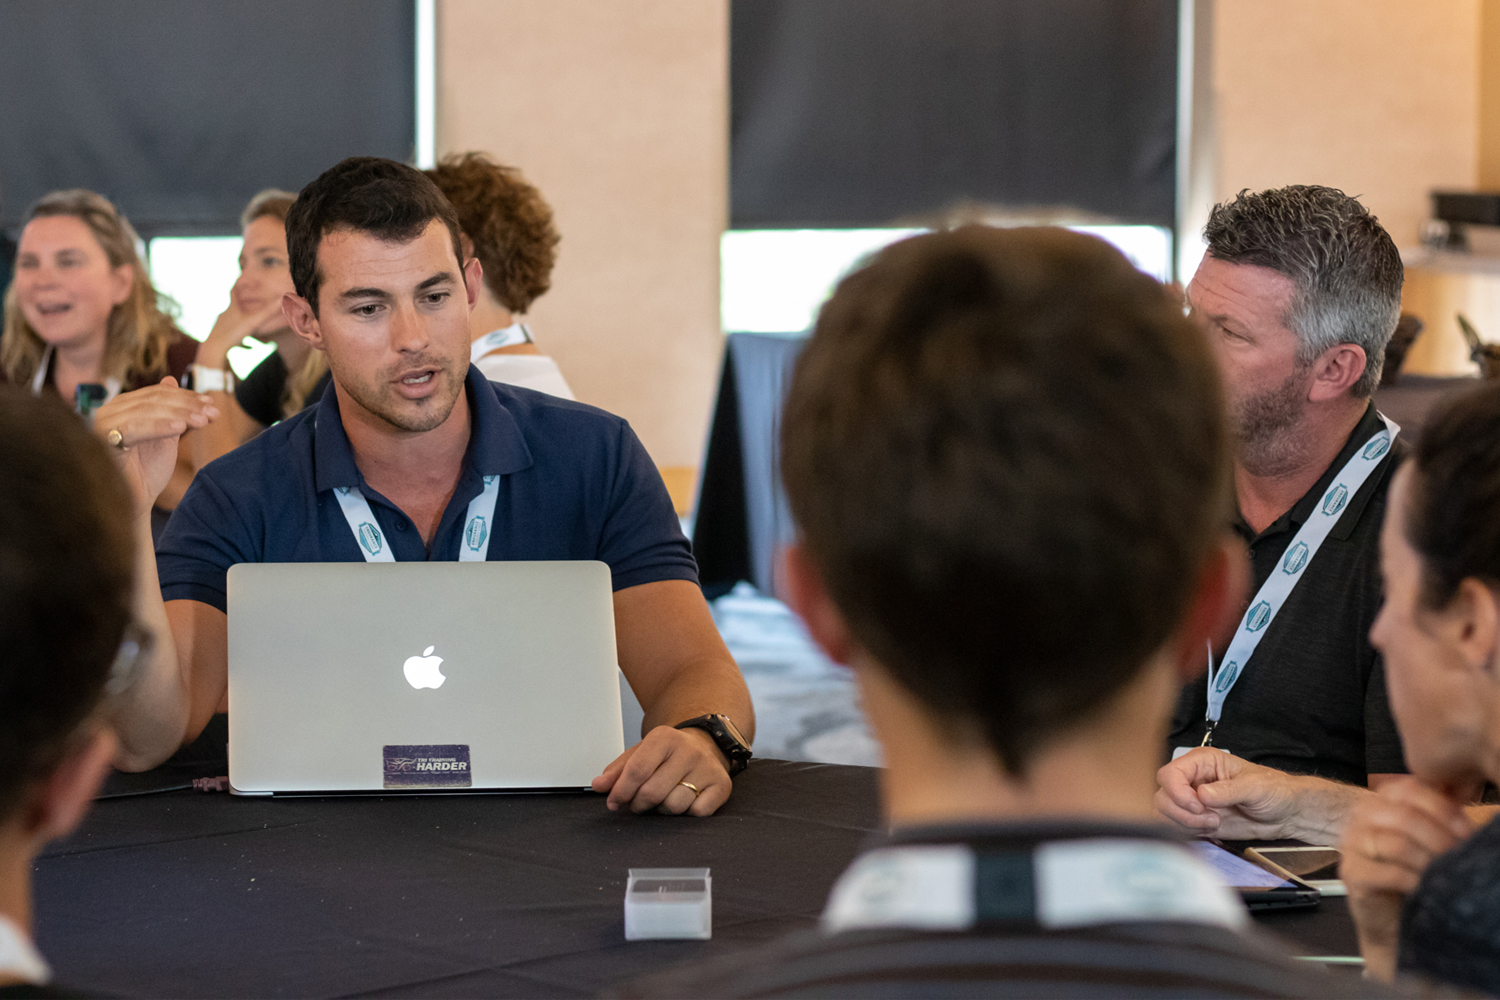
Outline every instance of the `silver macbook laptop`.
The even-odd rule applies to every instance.
[[[583,788],[624,750],[610,571],[602,561],[495,562],[240,564],[228,570],[229,784],[239,794],[338,792],[426,792]]]

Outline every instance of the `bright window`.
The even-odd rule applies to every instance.
[[[741,230],[725,232],[721,240],[721,321],[724,331],[796,334],[810,329],[822,304],[832,292],[838,281],[870,254],[891,243],[926,230],[889,228],[848,230]],[[1149,226],[1077,226],[1069,228],[1100,237],[1117,247],[1138,268],[1160,281],[1168,280],[1171,270],[1171,232],[1164,228]]]
[[[239,236],[211,236],[207,237],[157,237],[150,241],[148,255],[152,281],[158,291],[170,297],[179,308],[178,324],[184,332],[200,341],[206,338],[219,314],[228,306],[230,290],[239,274],[238,257],[243,242]],[[275,349],[271,344],[254,341],[249,345],[233,348],[228,352],[228,362],[238,377],[243,377]]]

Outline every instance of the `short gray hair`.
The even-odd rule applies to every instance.
[[[1346,343],[1362,347],[1367,359],[1363,374],[1350,389],[1355,397],[1369,398],[1380,379],[1385,349],[1399,318],[1404,269],[1394,242],[1375,217],[1354,198],[1337,189],[1314,185],[1296,185],[1254,193],[1244,189],[1231,201],[1215,205],[1204,231],[1209,253],[1222,261],[1266,267],[1292,278],[1296,289],[1284,323],[1300,340],[1298,363],[1308,363],[1335,345]]]

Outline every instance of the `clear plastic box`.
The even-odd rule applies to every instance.
[[[709,868],[654,868],[650,869],[629,869],[625,901],[625,936],[627,940],[672,939],[709,939],[712,935],[711,912],[711,878]]]

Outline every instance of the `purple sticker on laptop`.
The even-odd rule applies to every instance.
[[[472,788],[469,745],[388,745],[383,747],[384,771],[384,787],[413,789],[432,788]]]

